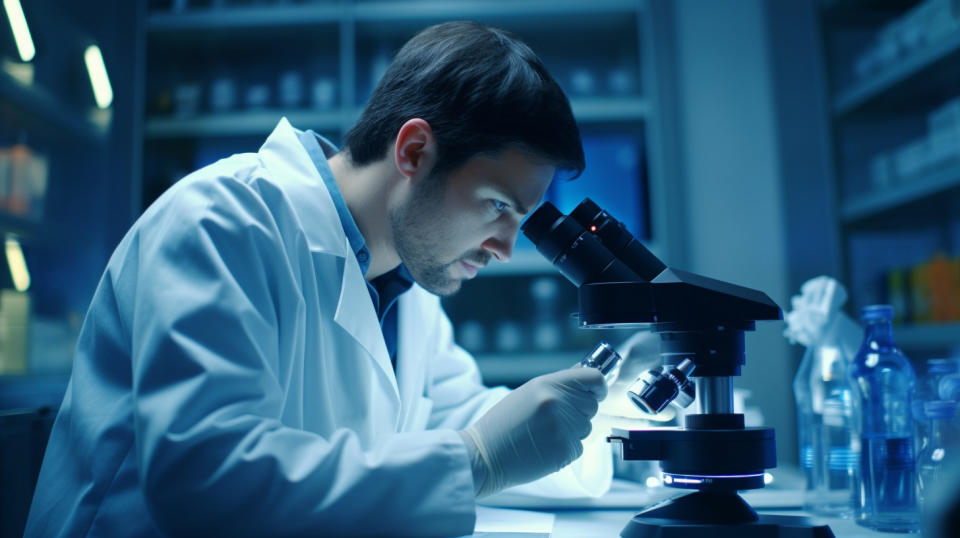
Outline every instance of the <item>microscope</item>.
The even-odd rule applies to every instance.
[[[620,534],[624,537],[708,537],[715,538],[834,537],[830,528],[797,516],[760,515],[739,496],[738,491],[763,488],[765,470],[776,467],[775,441],[773,428],[745,428],[744,415],[734,411],[732,379],[745,363],[744,332],[754,330],[757,321],[782,319],[781,309],[764,293],[666,266],[618,221],[588,198],[566,216],[546,201],[522,224],[522,231],[536,247],[578,289],[580,328],[627,328],[651,330],[659,335],[661,366],[640,376],[628,391],[628,397],[643,411],[654,415],[672,404],[685,407],[696,401],[700,405],[696,414],[686,414],[683,428],[634,430],[614,429],[607,440],[620,445],[623,460],[660,461],[664,486],[694,491],[654,506],[634,516]]]

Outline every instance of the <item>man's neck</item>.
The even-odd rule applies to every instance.
[[[342,151],[329,159],[329,165],[346,204],[362,235],[370,252],[370,264],[364,278],[369,281],[397,267],[401,261],[393,245],[392,229],[389,216],[389,202],[394,180],[391,175],[392,169],[384,162],[377,162],[358,169]]]

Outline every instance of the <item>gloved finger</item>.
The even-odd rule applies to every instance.
[[[596,368],[574,367],[558,371],[549,375],[554,376],[554,380],[565,385],[573,387],[585,392],[593,394],[596,400],[601,400],[605,398],[608,390],[605,378]]]
[[[566,410],[560,412],[559,416],[560,428],[579,439],[586,437],[590,432],[592,428],[591,419],[593,415],[587,416],[578,410]]]
[[[583,426],[577,434],[578,439],[584,439],[588,437],[592,431],[592,422],[588,420],[583,423]]]
[[[584,449],[583,448],[582,442],[578,440],[572,443],[570,453],[568,459],[562,464],[558,470],[568,465],[577,459],[582,455]]]
[[[556,385],[556,389],[562,394],[562,400],[563,404],[576,410],[580,416],[587,418],[594,416],[599,408],[599,402],[593,392],[587,392],[571,386],[562,384]]]

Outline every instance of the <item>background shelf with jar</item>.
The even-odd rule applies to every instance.
[[[651,193],[658,195],[657,155],[650,154],[657,136],[656,116],[653,8],[640,0],[598,0],[590,3],[568,0],[478,0],[457,2],[374,0],[309,1],[155,0],[150,1],[143,208],[184,174],[236,151],[255,151],[283,115],[297,128],[312,129],[338,143],[359,115],[374,86],[401,45],[423,27],[449,20],[477,20],[507,29],[525,40],[541,57],[568,94],[583,136],[588,167],[581,179],[553,185],[547,197],[567,212],[588,195],[643,237],[651,240]],[[510,264],[494,263],[445,303],[460,341],[477,356],[486,381],[516,385],[536,375],[575,363],[602,335],[594,331],[579,331],[568,315],[576,309],[576,292],[521,236]],[[613,332],[606,336],[614,341],[625,336]]]
[[[921,357],[960,352],[960,2],[952,0],[861,2],[839,0],[827,3],[821,13],[821,29],[834,96],[831,109],[840,219],[839,226],[853,308],[881,302],[894,304],[896,312],[896,339],[908,352]]]
[[[144,9],[135,4],[112,7],[98,1],[80,4],[55,0],[14,1],[4,1],[0,24],[0,234],[4,243],[0,275],[0,409],[57,406],[63,397],[79,326],[108,257],[136,213],[133,203],[139,146],[132,141],[138,136],[134,112],[140,105],[136,94],[137,32],[143,32]]]
[[[109,256],[138,211],[132,201],[138,199],[139,150],[138,131],[141,53],[145,8],[138,2],[43,0],[5,0],[0,8],[0,243],[0,437],[0,480],[5,498],[0,511],[0,536],[21,536],[48,433],[67,387],[79,327]]]

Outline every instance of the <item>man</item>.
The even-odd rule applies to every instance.
[[[475,498],[555,472],[577,458],[607,386],[594,369],[574,368],[534,379],[513,392],[482,387],[473,359],[456,345],[436,295],[451,294],[489,262],[509,260],[521,218],[538,203],[558,169],[579,174],[584,164],[579,134],[565,95],[528,47],[503,32],[472,23],[450,23],[429,28],[406,44],[386,73],[340,153],[313,132],[296,131],[283,119],[258,153],[232,156],[185,177],[148,209],[118,246],[98,287],[80,335],[71,381],[52,434],[27,525],[26,535],[218,535],[469,534],[475,521]]]

